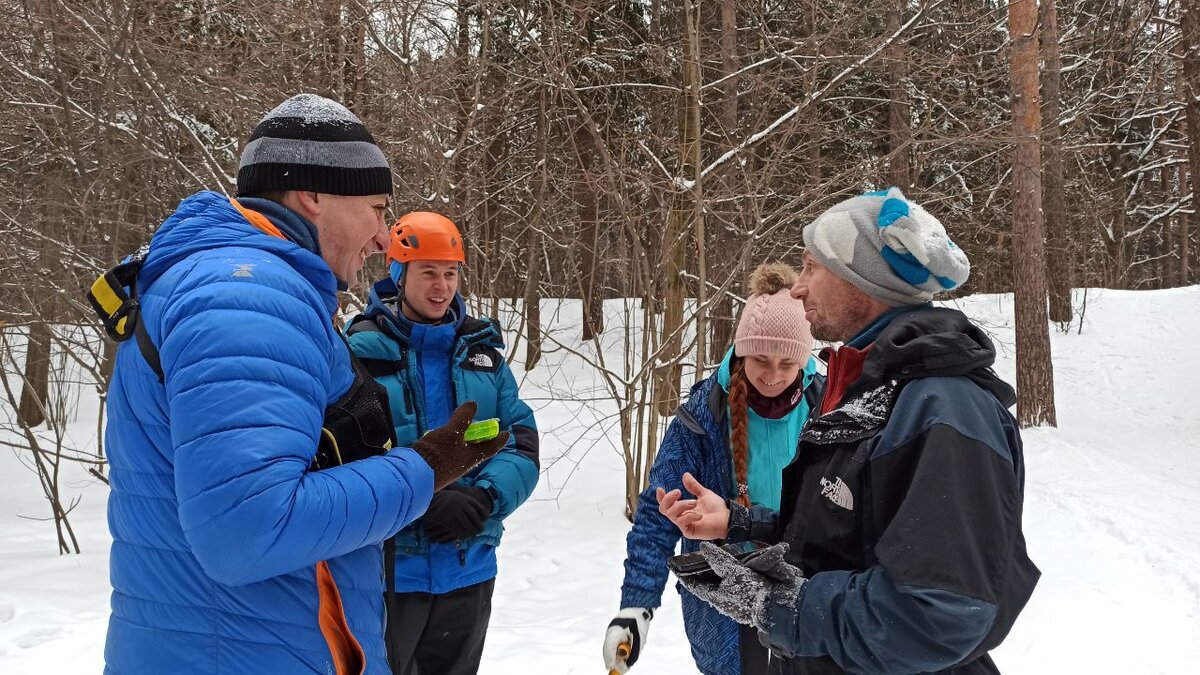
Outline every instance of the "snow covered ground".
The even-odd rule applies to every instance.
[[[1030,554],[1044,572],[1038,591],[995,658],[1006,673],[1187,673],[1200,664],[1200,411],[1195,398],[1200,376],[1200,350],[1188,346],[1200,331],[1200,287],[1154,292],[1090,291],[1083,334],[1052,334],[1060,428],[1026,430],[1027,478],[1025,528]],[[580,399],[603,396],[600,379],[565,349],[550,354],[523,382],[523,390],[534,403],[543,432],[543,477],[534,498],[509,521],[482,673],[486,675],[601,673],[600,647],[605,628],[618,604],[627,523],[622,516],[623,465],[618,451],[615,406]],[[107,563],[108,537],[104,517],[106,488],[74,468],[63,480],[65,491],[81,499],[71,518],[84,552],[77,556],[57,556],[47,509],[34,476],[14,451],[0,448],[0,672],[8,675],[100,672],[108,606]],[[693,673],[674,591],[668,589],[635,673]],[[955,303],[991,331],[1003,353],[997,369],[1007,381],[1014,377],[1011,297],[979,296]],[[554,317],[556,338],[578,348],[579,307],[568,304]],[[96,402],[84,395],[79,406],[78,439],[94,436]]]

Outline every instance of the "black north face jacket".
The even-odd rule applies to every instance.
[[[771,605],[763,638],[781,658],[771,666],[774,674],[870,673],[998,673],[987,652],[1001,643],[1029,598],[1040,574],[1028,557],[1021,527],[1024,477],[1022,448],[1016,422],[1007,409],[1015,400],[1014,391],[990,370],[996,354],[989,338],[955,309],[925,308],[898,314],[881,332],[862,362],[862,374],[848,386],[838,407],[810,421],[802,435],[796,458],[785,470],[780,512],[734,507],[729,538],[789,542],[789,559],[810,579],[793,605]]]

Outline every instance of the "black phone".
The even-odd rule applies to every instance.
[[[667,560],[668,567],[677,578],[713,583],[719,583],[719,576],[714,572],[700,550],[690,553],[682,554],[671,557]],[[730,553],[741,562],[745,562],[754,557],[760,551],[770,546],[767,542],[751,541],[723,544],[721,548]]]

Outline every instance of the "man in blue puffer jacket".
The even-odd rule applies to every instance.
[[[470,401],[478,405],[477,419],[499,418],[499,427],[512,433],[509,442],[498,454],[434,496],[426,514],[385,546],[385,551],[395,550],[394,562],[387,560],[391,592],[388,598],[388,655],[394,674],[470,675],[478,671],[488,624],[497,567],[496,550],[505,526],[501,523],[529,497],[538,480],[538,435],[532,410],[520,398],[517,384],[505,360],[500,330],[494,321],[469,316],[458,288],[460,270],[465,261],[461,236],[451,220],[432,212],[413,212],[402,217],[393,228],[388,253],[389,276],[374,286],[367,311],[350,325],[349,340],[352,350],[388,392],[397,439],[402,445],[421,437],[426,430],[442,424],[456,407]]]
[[[384,247],[391,178],[387,161],[361,122],[339,103],[303,94],[284,102],[261,121],[246,147],[238,176],[238,200],[205,191],[185,199],[153,236],[129,293],[138,301],[138,340],[121,342],[109,391],[107,439],[111,465],[110,502],[112,610],[105,650],[106,674],[151,673],[388,673],[383,638],[381,543],[423,513],[437,484],[453,479],[489,450],[436,430],[437,447],[398,448],[319,471],[312,471],[327,408],[358,385],[348,351],[333,322],[339,289],[355,279],[366,257]],[[431,456],[456,454],[464,465],[457,473]],[[334,439],[347,452],[351,438]]]

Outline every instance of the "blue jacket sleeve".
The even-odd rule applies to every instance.
[[[539,437],[532,409],[520,398],[518,385],[507,363],[502,362],[497,377],[498,409],[500,413],[500,427],[509,431],[510,439],[504,448],[484,464],[476,478],[474,485],[489,491],[494,501],[492,517],[496,519],[506,518],[528,499],[537,483],[539,476]]]
[[[319,472],[309,472],[327,402],[346,389],[351,375],[347,363],[332,350],[344,348],[314,309],[320,302],[312,288],[285,274],[271,274],[264,264],[251,283],[240,283],[236,293],[227,282],[181,283],[162,314],[160,350],[164,372],[180,520],[186,540],[206,573],[217,582],[232,585],[251,583],[309,566],[385,540],[424,512],[432,494],[432,469],[413,451],[404,449]]]
[[[697,473],[697,459],[701,450],[701,438],[690,430],[677,418],[671,422],[656,455],[650,474],[647,488],[638,496],[638,506],[633,525],[627,537],[627,554],[620,606],[658,608],[661,604],[661,597],[668,578],[667,559],[672,556],[682,535],[679,529],[659,512],[655,489],[661,487],[667,491],[682,489],[682,475],[686,472]]]
[[[926,587],[898,585],[882,567],[876,566],[862,572],[836,571],[817,573],[804,587],[794,606],[772,605],[768,615],[768,635],[772,648],[786,656],[828,656],[848,672],[883,675],[900,672],[941,672],[963,660],[986,635],[996,616],[996,607],[955,592]]]

